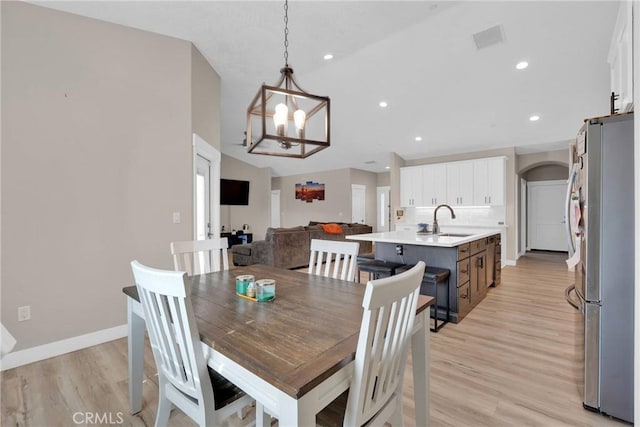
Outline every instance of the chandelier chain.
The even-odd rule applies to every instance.
[[[288,25],[288,0],[285,0],[284,9],[285,14],[284,17],[285,28],[284,29],[284,46],[285,48],[284,52],[285,66],[289,67],[288,66],[288,32],[289,34]]]

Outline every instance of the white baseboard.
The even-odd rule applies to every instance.
[[[506,259],[502,262],[502,266],[515,266],[517,265],[517,261],[515,260]]]
[[[0,362],[0,371],[4,371],[10,369],[46,359],[100,344],[127,336],[127,325],[123,324],[115,327],[98,331],[83,335],[46,344],[10,353],[6,355]]]

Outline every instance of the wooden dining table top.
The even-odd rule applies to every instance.
[[[213,273],[189,277],[192,288],[191,299],[201,339],[206,344],[292,397],[298,399],[347,364],[354,360],[363,312],[362,303],[366,285],[263,265],[251,265]],[[237,296],[235,292],[235,276],[251,274],[257,279],[274,279],[276,283],[276,299],[269,302],[256,302]],[[434,303],[434,298],[421,295],[418,302],[417,314],[421,312]],[[124,294],[139,301],[136,286],[123,287]]]

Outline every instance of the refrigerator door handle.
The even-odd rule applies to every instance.
[[[581,312],[583,312],[583,308],[579,303],[575,301],[570,297],[570,293],[573,292],[575,293],[575,284],[573,284],[568,287],[564,290],[566,300],[572,307]]]
[[[572,212],[572,205],[571,201],[573,185],[576,179],[578,172],[578,164],[574,163],[572,166],[568,181],[567,188],[565,207],[566,208],[565,215],[565,221],[564,221],[567,240],[568,242],[568,251],[569,259],[575,252],[575,241],[573,235],[573,231],[571,228],[571,222],[570,220]]]

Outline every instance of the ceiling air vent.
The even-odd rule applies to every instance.
[[[501,24],[487,29],[477,33],[473,34],[474,41],[478,50],[497,44],[501,43],[505,41],[504,32]]]
[[[368,160],[370,161],[365,161],[364,164],[374,164],[377,162],[374,160]]]

